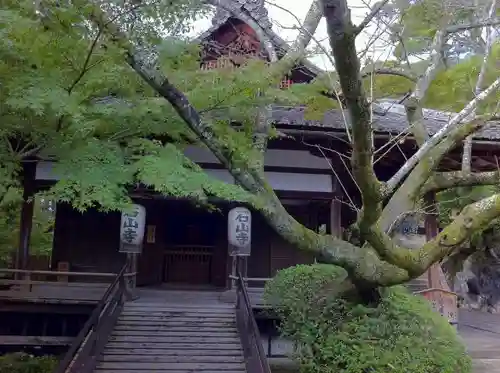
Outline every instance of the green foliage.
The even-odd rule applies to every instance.
[[[473,56],[452,67],[439,73],[431,84],[424,100],[424,106],[439,109],[458,112],[471,100],[474,98],[474,91],[479,73],[483,62],[483,56]],[[498,76],[498,62],[500,58],[500,43],[493,45],[492,52],[489,57],[484,78],[483,89],[492,83]],[[500,99],[500,91],[490,96],[482,103],[478,109],[478,113],[485,112],[494,112],[495,106]]]
[[[58,360],[55,358],[50,356],[36,357],[23,353],[14,353],[0,356],[0,373],[50,373],[54,371],[57,366]]]
[[[411,373],[465,373],[471,371],[471,362],[455,331],[444,318],[432,311],[428,302],[409,293],[402,287],[385,288],[380,290],[381,298],[377,305],[363,305],[352,295],[337,296],[343,292],[342,282],[347,275],[344,270],[330,265],[320,264],[316,265],[301,265],[283,270],[267,285],[265,297],[274,307],[278,315],[282,320],[282,334],[297,345],[296,358],[300,364],[302,372],[347,373],[369,372],[374,373],[400,372]]]
[[[2,80],[0,145],[0,203],[6,203],[18,186],[18,171],[21,160],[40,147],[38,155],[59,161],[54,171],[62,179],[42,195],[48,200],[69,202],[82,211],[94,205],[104,210],[123,209],[130,201],[128,194],[130,187],[142,183],[161,193],[205,201],[208,196],[248,201],[249,197],[238,187],[225,184],[209,176],[181,153],[187,143],[196,144],[197,140],[170,105],[166,104],[125,62],[122,50],[84,20],[92,8],[78,7],[67,1],[44,1],[41,13],[35,7],[37,2],[2,0],[0,32],[0,75]],[[230,153],[241,154],[242,160],[251,156],[248,129],[255,119],[256,109],[264,101],[257,93],[274,91],[262,72],[262,62],[252,61],[240,69],[200,70],[199,46],[179,36],[192,19],[204,15],[205,11],[198,2],[190,0],[172,2],[144,1],[137,10],[129,9],[119,0],[105,3],[106,9],[123,28],[130,29],[131,41],[139,46],[152,45],[140,50],[152,61],[157,61],[162,69],[187,96],[204,117],[212,120],[215,131],[223,137]],[[222,120],[218,110],[224,110],[224,119],[229,117],[244,124],[243,131],[229,131],[229,120]],[[163,146],[149,139],[153,137],[162,140]],[[158,34],[169,35],[163,41],[158,38]]]
[[[394,56],[402,61],[411,56],[419,56],[423,53],[428,52],[436,31],[445,27],[458,24],[472,24],[477,23],[487,18],[486,12],[492,2],[485,0],[477,0],[474,4],[461,1],[417,0],[393,0],[388,4],[394,12],[387,16],[387,21],[391,23],[391,36],[396,45]],[[482,48],[481,29],[477,28],[469,31],[454,33],[450,34],[444,52],[445,61],[451,62],[461,60],[466,54],[471,53],[475,54],[483,52]],[[394,15],[399,19],[396,23],[392,22]]]
[[[35,198],[35,202],[32,223],[32,229],[30,239],[30,254],[36,256],[50,256],[52,248],[53,232],[55,218],[54,210],[49,201],[39,198]],[[16,203],[12,203],[8,206],[4,206],[0,211],[0,267],[9,267],[14,254],[19,244],[19,227],[22,203],[21,196],[20,191]]]
[[[423,107],[440,110],[456,112],[462,110],[467,103],[474,98],[474,89],[483,61],[482,56],[472,56],[448,68],[442,68],[438,73],[427,91],[423,101]],[[414,83],[407,78],[393,75],[376,75],[373,79],[369,76],[364,79],[365,88],[376,98],[401,98],[414,88]],[[493,46],[484,78],[483,89],[493,82],[498,76],[497,62],[500,58],[500,43]],[[409,70],[406,66],[395,61],[389,61],[379,64],[368,64],[362,71],[367,72],[379,68],[393,68],[404,72]],[[478,112],[494,112],[495,106],[500,98],[500,92],[489,96],[478,108]],[[416,70],[424,70],[421,64],[416,66]],[[371,89],[373,84],[373,92]]]
[[[296,104],[306,106],[305,111],[305,118],[309,120],[322,120],[325,113],[330,110],[340,108],[338,101],[324,95],[323,92],[335,93],[335,89],[338,93],[341,91],[336,74],[332,73],[327,73],[319,75],[308,84],[293,84],[288,92],[295,96]]]
[[[129,146],[133,153],[132,158],[140,153],[142,153],[131,165],[133,171],[136,175],[138,180],[145,185],[153,187],[157,191],[163,194],[176,196],[178,195],[187,196],[199,202],[206,202],[208,196],[214,196],[228,200],[250,202],[251,196],[242,189],[217,180],[212,179],[200,166],[185,157],[180,150],[171,144],[168,144],[164,146],[156,142],[136,141]]]

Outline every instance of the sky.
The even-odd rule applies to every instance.
[[[274,31],[284,39],[291,42],[295,39],[298,32],[295,26],[297,26],[297,21],[292,15],[280,8],[284,8],[295,15],[302,21],[304,18],[310,6],[312,0],[269,0],[266,5],[269,13],[269,17],[273,25]],[[368,7],[377,2],[373,0],[352,0],[348,1],[350,7],[352,19],[354,24],[359,24],[365,17],[369,11]],[[380,41],[375,43],[371,46],[367,55],[371,56],[376,60],[385,60],[391,55],[392,51],[384,42]],[[370,26],[361,34],[357,37],[357,44],[358,50],[363,50],[370,41],[370,37],[376,29],[374,25]],[[329,51],[326,28],[326,23],[323,18],[314,37]],[[318,55],[309,59],[320,68],[331,70],[332,66],[327,57],[323,55]],[[193,35],[199,34],[210,27],[211,23],[211,19],[204,19],[196,22]]]

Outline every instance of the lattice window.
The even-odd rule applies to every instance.
[[[217,60],[213,60],[211,61],[207,61],[202,64],[201,69],[204,70],[208,70],[215,69],[217,65]]]
[[[229,68],[233,68],[234,66],[230,59],[226,57],[221,57],[220,59],[207,61],[202,64],[201,69],[204,70],[220,69]]]
[[[293,83],[293,81],[289,79],[285,78],[280,82],[279,87],[281,89],[289,89],[290,87]]]

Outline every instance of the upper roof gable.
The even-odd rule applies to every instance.
[[[269,18],[267,9],[266,9],[264,0],[213,0],[212,2],[216,7],[216,11],[212,21],[212,26],[197,38],[200,42],[205,42],[222,27],[235,19],[238,19],[237,15],[240,14],[244,18],[248,17],[266,34],[273,46],[277,56],[282,58],[291,46],[272,29],[272,23]],[[307,70],[307,76],[315,77],[324,71],[306,59],[302,59],[300,68]],[[244,21],[246,19],[239,19],[251,27],[253,26]]]

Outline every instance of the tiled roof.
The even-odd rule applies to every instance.
[[[273,120],[276,125],[305,126],[317,129],[323,128],[330,129],[345,130],[344,118],[340,110],[330,110],[325,113],[322,120],[309,120],[305,118],[305,107],[275,107],[272,112]],[[397,134],[408,130],[409,126],[403,106],[395,104],[390,109],[381,105],[375,105],[373,113],[373,128],[375,132]],[[424,119],[426,128],[431,135],[435,133],[446,124],[455,113],[446,113],[428,109],[424,109]],[[476,139],[500,140],[500,121],[493,121],[487,128],[474,134]],[[347,120],[348,122],[348,112],[344,111]]]
[[[273,123],[278,126],[282,125],[302,127],[309,127],[313,129],[338,130],[345,130],[344,117],[348,120],[348,112],[344,109],[344,116],[340,110],[330,110],[325,113],[322,120],[314,120],[306,119],[305,112],[306,106],[274,106],[271,112]],[[406,116],[404,106],[387,100],[383,100],[374,104],[373,117],[373,128],[375,132],[397,134],[407,131],[409,126]],[[424,109],[424,115],[425,125],[428,131],[431,135],[435,133],[447,123],[456,113],[439,111],[430,109]],[[475,134],[475,139],[500,140],[500,121],[492,121],[484,130],[480,131]],[[107,96],[94,101],[95,103],[106,105],[122,104],[125,102],[119,98]],[[225,116],[223,111],[219,115]]]

